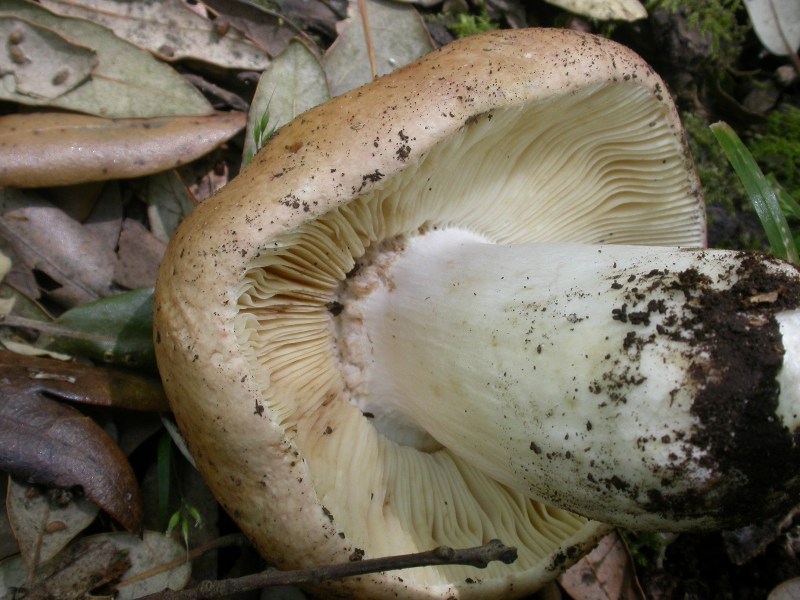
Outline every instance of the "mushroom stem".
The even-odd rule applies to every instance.
[[[640,529],[676,530],[747,523],[794,503],[800,481],[800,276],[794,267],[770,258],[731,251],[603,245],[496,245],[460,231],[436,231],[397,242],[394,251],[380,253],[348,279],[339,301],[345,307],[336,320],[338,343],[351,399],[391,439],[429,451],[445,447],[500,482],[537,499],[604,522]]]

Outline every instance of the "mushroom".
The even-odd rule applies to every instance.
[[[766,257],[705,249],[704,207],[676,111],[660,78],[633,52],[605,39],[562,29],[492,32],[453,43],[406,67],[305,113],[283,128],[236,179],[187,217],[169,246],[156,287],[155,340],[159,367],[175,416],[198,466],[218,500],[267,558],[281,568],[295,568],[451,546],[472,546],[496,537],[519,549],[514,565],[430,567],[327,583],[326,592],[373,598],[511,598],[531,593],[580,556],[613,525],[664,530],[720,527],[753,521],[792,505],[798,491],[799,276],[795,268]]]

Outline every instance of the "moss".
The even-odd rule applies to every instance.
[[[723,64],[730,64],[738,55],[746,33],[749,29],[749,25],[740,23],[739,14],[743,9],[742,0],[649,0],[646,4],[646,8],[650,11],[661,9],[675,13],[680,12],[685,17],[688,28],[695,29],[708,36],[711,48],[711,60],[716,63]],[[749,22],[744,18],[743,23]]]
[[[447,26],[458,38],[462,38],[481,33],[498,29],[498,24],[492,21],[484,7],[482,7],[480,14],[476,15],[459,14],[457,22]]]
[[[796,201],[800,202],[800,109],[788,105],[770,113],[763,133],[753,136],[749,144],[749,149],[764,172],[772,176]]]

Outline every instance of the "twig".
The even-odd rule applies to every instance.
[[[309,584],[378,572],[437,565],[462,564],[484,569],[490,562],[499,560],[506,564],[512,564],[517,558],[516,548],[505,546],[500,540],[492,540],[484,545],[465,549],[455,549],[443,546],[424,552],[356,561],[347,563],[309,569],[290,571],[267,571],[238,578],[219,581],[204,581],[194,588],[186,590],[174,591],[169,590],[146,596],[143,600],[192,600],[211,599],[271,586]]]
[[[372,79],[376,79],[378,76],[378,71],[371,31],[368,18],[366,0],[358,0],[359,12],[364,32],[365,42],[371,70]]]

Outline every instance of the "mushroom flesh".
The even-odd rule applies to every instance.
[[[415,63],[305,113],[284,127],[236,179],[187,217],[169,246],[156,289],[155,338],[159,369],[177,421],[212,492],[267,558],[286,569],[451,546],[473,546],[497,537],[520,551],[514,565],[446,566],[371,575],[327,584],[326,592],[375,598],[522,597],[553,578],[613,525],[676,530],[743,524],[791,506],[798,492],[798,313],[800,282],[796,268],[761,256],[705,250],[704,207],[675,108],[659,77],[633,52],[610,41],[568,30],[515,30],[476,36],[446,46]]]

